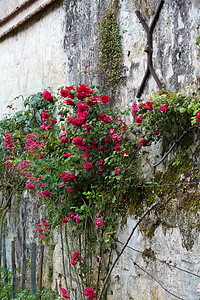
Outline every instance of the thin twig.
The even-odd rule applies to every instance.
[[[61,241],[62,249],[61,247],[62,255],[62,262],[63,266],[64,278],[67,291],[68,289],[68,288],[66,276],[65,266],[64,257],[64,245],[63,241],[62,226],[62,222],[60,228]]]
[[[200,275],[196,274],[192,272],[181,268],[176,266],[177,265],[168,262],[164,260],[160,259],[155,256],[153,256],[152,259],[155,260],[156,260],[167,265],[167,266],[171,268],[175,268],[183,272],[187,273],[196,277],[200,278]],[[128,245],[127,244],[127,248],[128,248],[138,253],[143,254],[144,254],[144,251],[139,250],[132,247]],[[117,239],[114,240],[122,245],[123,245],[125,244]],[[151,259],[151,257],[147,257],[150,259]]]
[[[114,261],[107,275],[102,288],[99,295],[98,300],[100,300],[102,296],[107,282],[117,262],[127,246],[130,240],[133,235],[133,234],[138,226],[148,213],[159,204],[160,204],[161,201],[159,197],[154,193],[158,199],[155,203],[151,205],[152,206],[148,208],[139,219],[136,224],[132,230],[132,231],[123,247],[119,254]]]
[[[184,299],[179,297],[171,292],[166,288],[153,276],[147,271],[145,270],[141,267],[135,262],[132,263],[137,266],[137,267],[148,275],[156,282],[160,285],[163,290],[174,297],[181,300],[185,300]]]

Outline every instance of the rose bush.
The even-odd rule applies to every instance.
[[[37,195],[38,204],[45,209],[45,215],[41,220],[43,225],[35,224],[40,241],[50,240],[50,230],[59,225],[65,232],[65,242],[68,250],[70,266],[77,277],[81,298],[85,295],[92,299],[98,295],[100,283],[105,277],[109,263],[109,257],[115,245],[113,237],[118,220],[116,217],[119,206],[125,203],[127,199],[131,197],[130,186],[135,179],[139,177],[137,163],[141,156],[141,149],[163,138],[171,140],[176,139],[190,126],[194,127],[200,123],[200,106],[198,94],[194,92],[190,94],[186,91],[173,92],[164,89],[153,96],[144,103],[140,101],[129,109],[117,115],[103,105],[109,102],[109,97],[105,95],[100,96],[97,88],[82,84],[78,86],[62,87],[56,97],[47,91],[28,97],[24,103],[26,109],[22,112],[18,112],[11,117],[1,121],[1,153],[2,173],[6,171],[6,183],[16,187],[16,192],[25,188]],[[133,123],[128,125],[124,121],[123,115],[129,116],[132,112]],[[91,257],[102,257],[99,261],[91,265]],[[63,288],[63,297],[69,297],[68,293]],[[97,269],[98,277],[93,276]],[[46,220],[48,216],[48,224]]]

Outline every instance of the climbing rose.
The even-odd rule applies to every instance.
[[[73,219],[73,216],[75,213],[68,212],[68,214],[65,214],[71,219]]]
[[[166,112],[168,108],[169,104],[168,102],[165,106],[161,105],[160,108],[160,110]]]
[[[78,256],[79,252],[74,252],[73,255],[73,259],[74,261],[78,259]]]
[[[90,124],[89,123],[85,123],[84,126],[86,130],[86,133],[90,133]]]
[[[72,86],[70,86],[65,89],[67,90],[61,89],[60,91],[60,95],[65,98],[68,97],[71,99],[74,99],[74,94],[69,91],[74,90],[74,87]]]
[[[75,105],[74,101],[70,99],[67,99],[63,102],[66,103],[68,105],[74,106]]]
[[[68,188],[66,189],[67,193],[72,193],[73,195],[74,191],[72,188]]]
[[[144,139],[141,139],[139,143],[141,146],[145,146],[146,143],[146,139],[142,138]]]
[[[140,115],[140,116],[135,119],[135,121],[138,125],[142,125],[141,124],[143,120],[143,116]]]
[[[66,97],[68,97],[69,92],[67,90],[61,89],[60,91],[60,95],[65,98]]]
[[[61,136],[60,139],[61,142],[65,143],[69,143],[68,139],[64,136]]]
[[[73,260],[70,260],[70,262],[74,267],[76,264],[77,263]]]
[[[49,92],[44,89],[43,94],[42,93],[43,98],[50,102],[54,99],[53,98],[50,92]]]
[[[44,189],[46,185],[42,183],[40,183],[39,186],[43,189]]]
[[[200,112],[199,110],[197,117],[196,115],[196,119],[199,123],[200,121]]]
[[[120,148],[118,144],[116,144],[115,148],[114,146],[115,151],[121,151],[121,146]]]
[[[136,115],[138,110],[138,108],[137,104],[133,104],[132,110],[133,109],[132,111],[133,115]]]
[[[99,172],[97,173],[102,174],[103,170],[103,168],[100,168]]]
[[[108,103],[109,101],[109,96],[103,95],[101,97],[101,101],[104,103]]]
[[[115,172],[116,175],[120,174],[119,173],[118,167],[116,167]]]
[[[152,103],[153,102],[149,100],[149,101],[146,102],[146,106],[149,111],[153,111]]]
[[[46,190],[45,190],[42,192],[43,196],[48,197],[52,194]]]
[[[103,160],[100,160],[98,164],[101,166],[105,163],[104,162]]]
[[[73,156],[73,154],[66,153],[65,156],[67,158],[71,156]]]
[[[75,214],[74,218],[76,221],[77,224],[80,220],[78,212],[77,214]]]
[[[92,170],[92,166],[90,162],[84,162],[83,167],[89,171]]]
[[[70,175],[68,174],[70,173],[64,172],[62,173],[60,174],[62,175],[60,175],[63,181],[66,182],[74,182],[75,178],[77,177],[74,172]]]
[[[26,187],[31,190],[35,189],[35,185],[30,183],[29,185],[27,182]]]
[[[62,288],[62,292],[63,296],[65,299],[69,299],[69,295],[64,288]]]
[[[54,119],[52,119],[50,120],[52,124],[56,124],[58,122]]]
[[[99,218],[96,222],[97,226],[99,227],[103,226],[103,221],[100,219]]]
[[[45,218],[41,218],[41,220],[43,224],[45,227],[48,227],[51,226],[47,223]]]
[[[42,113],[42,118],[44,121],[48,120],[50,116],[47,112],[47,110],[44,110],[46,111]]]
[[[92,299],[96,298],[97,294],[96,296],[95,290],[89,287],[87,289],[83,291],[83,293],[84,295],[89,297],[90,300],[94,300]]]
[[[66,218],[62,218],[62,222],[65,223],[69,222],[68,221]]]

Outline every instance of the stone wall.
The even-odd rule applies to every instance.
[[[37,14],[8,35],[4,36],[0,41],[0,78],[1,82],[0,99],[1,106],[0,117],[9,112],[6,105],[13,103],[16,110],[20,110],[22,107],[22,101],[13,101],[14,98],[20,95],[26,96],[44,89],[55,90],[64,83],[65,65],[65,54],[63,50],[64,26],[64,10],[62,5],[62,1],[54,1],[56,2]]]
[[[56,1],[17,29],[0,40],[0,76],[1,86],[0,93],[1,117],[8,111],[5,107],[13,102],[13,98],[21,94],[25,96],[46,89],[55,92],[58,86],[83,83],[88,84],[98,84],[100,79],[97,73],[98,50],[97,46],[98,30],[98,23],[106,5],[110,1],[74,0]],[[160,300],[175,299],[176,295],[179,299],[198,300],[196,289],[199,280],[198,276],[193,275],[189,272],[199,275],[200,253],[200,243],[198,231],[191,226],[191,232],[194,236],[193,246],[189,249],[185,246],[181,232],[182,228],[176,226],[166,227],[162,224],[158,224],[151,239],[138,229],[128,245],[134,249],[127,248],[113,272],[108,299]],[[153,37],[154,44],[153,61],[156,73],[166,88],[177,89],[190,83],[199,73],[199,64],[195,42],[200,33],[200,2],[196,0],[191,1],[166,0],[160,15]],[[146,34],[135,13],[135,0],[120,0],[119,18],[123,49],[124,60],[123,79],[119,86],[116,106],[123,108],[130,106],[136,101],[136,94],[145,72],[146,66],[146,55],[144,51],[147,42]],[[64,284],[61,262],[61,246],[58,232],[56,232],[53,265],[54,270],[52,286],[56,291],[56,286]],[[40,213],[36,206],[30,206],[31,200],[26,197],[26,213],[31,216],[27,221],[27,246],[35,239],[35,233],[31,224],[38,221],[40,217]],[[21,214],[21,206],[13,219],[13,214],[8,216],[8,257],[10,257],[9,250],[10,241],[15,235],[20,242]],[[126,224],[119,230],[118,239],[124,243],[136,221],[134,216],[129,216]],[[146,96],[157,90],[157,85],[151,75],[147,83],[144,94]],[[142,253],[145,249],[150,249],[154,252],[156,259],[143,258]],[[14,102],[16,109],[23,109],[22,102]],[[20,249],[18,251],[18,262],[20,265]],[[153,16],[149,16],[145,19],[150,22]],[[157,281],[146,273],[142,269],[150,273]],[[172,294],[166,292],[164,288],[168,289]],[[159,3],[155,0],[154,7]],[[119,250],[122,244],[118,243]],[[168,263],[174,266],[169,267]],[[19,249],[21,245],[19,241]]]

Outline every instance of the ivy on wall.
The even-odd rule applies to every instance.
[[[99,62],[100,74],[104,89],[105,88],[111,87],[113,93],[116,89],[120,82],[122,69],[123,65],[122,62],[123,58],[122,49],[121,38],[119,24],[117,17],[119,2],[119,0],[113,0],[107,8],[102,17],[100,21],[99,28],[98,44],[99,58]]]

